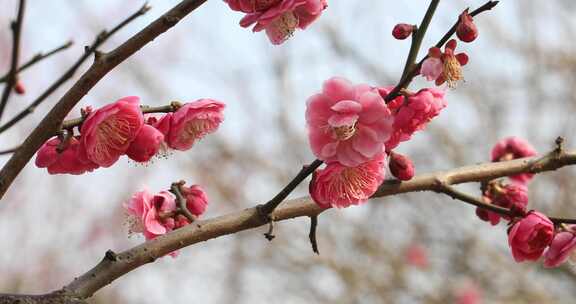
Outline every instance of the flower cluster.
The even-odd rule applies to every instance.
[[[354,85],[344,78],[334,77],[324,83],[322,92],[310,97],[307,103],[306,118],[310,145],[315,156],[326,163],[326,168],[315,171],[310,186],[310,193],[315,202],[323,208],[334,207],[345,207],[362,203],[375,193],[385,176],[386,155],[390,154],[390,167],[393,175],[402,180],[412,179],[414,172],[413,164],[407,157],[391,151],[401,142],[410,139],[413,133],[421,129],[446,106],[443,92],[435,89],[424,89],[408,96],[399,96],[387,105],[383,97],[390,93],[393,88],[377,88],[364,84]]]
[[[206,98],[182,105],[173,113],[168,113],[159,118],[153,117],[144,117],[140,105],[138,96],[129,96],[94,111],[89,108],[83,111],[85,118],[80,128],[80,136],[73,136],[72,130],[68,130],[67,136],[57,136],[50,139],[39,149],[36,159],[36,166],[47,169],[50,174],[82,174],[100,167],[110,167],[123,155],[127,155],[131,159],[137,162],[147,162],[160,151],[163,146],[183,151],[191,148],[194,143],[206,135],[215,131],[223,120],[224,103]]]
[[[239,23],[243,27],[248,27],[254,25],[253,32],[265,31],[271,43],[277,45],[282,43],[292,36],[297,29],[305,29],[319,17],[327,6],[326,0],[224,0],[232,10],[242,12],[246,14]]]
[[[128,215],[129,233],[142,233],[146,240],[152,239],[189,224],[191,223],[183,214],[177,205],[176,200],[173,194],[167,191],[162,191],[156,194],[151,194],[147,189],[134,194],[124,205]],[[206,193],[197,185],[193,185],[188,187],[181,185],[180,189],[186,201],[185,205],[189,212],[198,217],[204,213],[208,204],[208,199]],[[172,252],[171,254],[174,258],[178,252]]]

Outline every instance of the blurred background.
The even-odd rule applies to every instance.
[[[391,31],[396,22],[419,23],[429,1],[332,1],[320,20],[281,46],[272,46],[263,35],[237,26],[242,14],[231,11],[223,1],[210,1],[110,73],[84,98],[70,117],[78,117],[80,106],[100,106],[127,95],[140,95],[143,104],[158,105],[207,97],[227,102],[226,119],[218,131],[185,153],[178,152],[144,166],[122,159],[116,166],[80,176],[51,176],[29,163],[0,204],[0,292],[44,293],[61,287],[96,264],[108,248],[120,252],[144,241],[140,236],[128,237],[122,203],[144,186],[155,192],[167,189],[172,182],[181,179],[204,186],[211,200],[205,218],[229,213],[267,201],[298,172],[300,167],[314,159],[307,145],[304,116],[306,98],[320,90],[324,80],[338,74],[355,82],[383,86],[397,83],[410,42],[393,40]],[[374,200],[364,206],[324,212],[319,219],[319,256],[313,254],[308,241],[308,218],[279,222],[273,243],[264,239],[265,227],[224,237],[183,249],[178,259],[167,257],[133,271],[97,293],[90,303],[477,303],[566,303],[576,296],[576,271],[570,264],[550,271],[537,263],[516,264],[508,250],[505,224],[494,227],[476,218],[473,208],[441,195],[427,192],[401,195]],[[570,113],[576,112],[576,17],[576,2],[572,1],[506,1],[475,19],[481,34],[473,44],[460,43],[457,50],[468,52],[471,61],[464,69],[466,81],[447,93],[449,105],[429,127],[398,149],[413,158],[418,174],[487,161],[492,145],[502,137],[516,135],[528,139],[541,153],[550,150],[556,136],[564,136],[570,149],[576,146],[576,121]],[[27,95],[12,97],[4,121],[26,106],[80,57],[84,49],[102,29],[109,29],[142,6],[142,1],[29,1],[24,26],[21,60],[74,39],[74,46],[20,74]],[[576,176],[575,168],[538,175],[530,185],[530,207],[555,215],[576,217],[572,184]],[[442,36],[465,6],[478,7],[486,1],[442,1],[424,41],[421,56]],[[0,149],[17,146],[72,84],[71,80],[48,99],[35,113],[0,137]],[[175,4],[175,0],[151,0],[152,10],[116,34],[101,49],[105,51],[114,48]],[[9,69],[11,47],[9,23],[16,13],[17,0],[4,0],[0,9],[0,75]],[[413,90],[432,85],[419,79],[410,86]],[[291,197],[307,195],[306,182]],[[465,190],[479,195],[478,185],[463,186]],[[88,67],[84,65],[73,81]]]

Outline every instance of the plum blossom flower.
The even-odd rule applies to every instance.
[[[337,162],[344,166],[355,167],[374,158],[382,151],[383,144],[389,138],[392,131],[393,118],[378,90],[363,84],[354,85],[344,78],[335,77],[327,80],[324,84],[322,93],[314,95],[308,99],[306,114],[309,141],[313,152],[318,158],[328,163]]]
[[[438,115],[442,109],[446,107],[447,103],[444,98],[445,92],[432,88],[425,88],[410,96],[405,104],[401,106],[394,116],[393,133],[386,142],[386,150],[390,151],[396,147],[401,142],[409,140],[416,131],[424,129],[428,122]]]
[[[38,151],[35,161],[35,165],[40,168],[47,168],[49,174],[70,174],[77,175],[82,174],[88,171],[91,172],[99,166],[89,160],[82,159],[79,155],[80,142],[74,137],[70,138],[63,151],[58,152],[58,147],[61,146],[61,141],[58,137],[54,137],[45,142],[44,144]]]
[[[181,186],[181,191],[186,200],[186,204],[187,208],[193,215],[198,216],[202,215],[205,211],[207,207],[208,203],[208,199],[207,195],[199,185],[193,185],[189,187]]]
[[[158,130],[152,126],[145,124],[141,129],[137,136],[131,143],[125,154],[130,158],[138,162],[146,162],[150,160],[160,149],[163,143],[164,139],[164,135]]]
[[[392,175],[400,180],[406,181],[411,179],[414,175],[414,166],[412,160],[406,156],[395,152],[390,152],[389,168]]]
[[[322,12],[327,6],[326,0],[285,0],[277,1],[271,0],[265,1],[261,0],[249,1],[226,0],[232,9],[242,11],[247,13],[245,17],[239,22],[242,27],[248,27],[254,24],[253,32],[265,31],[271,43],[277,45],[282,43],[292,36],[296,29],[305,29],[320,16]]]
[[[468,9],[465,9],[459,17],[458,25],[456,30],[456,34],[459,39],[464,42],[471,42],[475,40],[478,36],[478,31],[477,27],[473,21],[472,16],[468,13]]]
[[[168,191],[163,191],[157,194],[153,195],[147,190],[143,190],[134,194],[128,202],[124,206],[129,214],[130,233],[142,233],[147,240],[156,238],[157,236],[165,234],[174,229],[175,225],[174,219],[170,216],[176,209],[176,205],[174,197]]]
[[[549,268],[558,266],[565,262],[571,255],[576,247],[576,236],[574,233],[574,225],[570,225],[569,228],[572,231],[564,231],[557,233],[554,237],[550,246],[544,255],[544,266]]]
[[[173,149],[184,151],[190,149],[196,141],[213,132],[217,129],[224,118],[223,111],[225,107],[224,103],[211,99],[198,99],[200,100],[185,104],[170,116],[169,132],[165,139],[168,146]],[[158,123],[160,125],[167,124],[162,118]],[[161,133],[165,132],[166,126],[161,126]]]
[[[551,243],[554,235],[554,226],[551,220],[541,213],[535,211],[531,211],[523,218],[515,223],[510,230],[508,234],[508,242],[512,252],[512,254],[516,262],[529,261],[534,261],[538,260],[545,250]]]
[[[468,56],[464,53],[454,54],[457,43],[455,39],[452,39],[447,42],[444,53],[439,48],[435,47],[429,48],[428,57],[422,64],[420,71],[421,75],[429,81],[435,80],[435,84],[439,86],[446,82],[450,88],[454,88],[457,82],[463,79],[462,70],[462,66],[466,65],[468,61]]]
[[[361,204],[374,194],[384,179],[385,175],[385,171],[383,166],[385,162],[385,153],[380,153],[371,160],[354,167],[348,167],[336,162],[328,163],[325,168],[315,171],[309,188],[311,197],[320,207],[325,208],[335,207],[340,208]]]
[[[505,161],[510,160],[527,157],[538,155],[536,151],[532,146],[532,145],[525,140],[518,137],[512,136],[503,139],[496,143],[491,152],[491,158],[493,162]],[[514,180],[522,183],[526,183],[532,179],[533,174],[529,173],[523,173],[515,175],[508,177]]]
[[[82,125],[81,130],[81,150],[85,158],[103,167],[109,167],[116,162],[121,155],[125,154],[129,147],[131,142],[135,139],[144,123],[143,116],[139,106],[139,98],[135,96],[129,96],[121,99],[115,102],[90,113]]]
[[[498,184],[491,184],[483,196],[483,200],[487,203],[493,204],[502,207],[518,211],[525,211],[528,203],[528,192],[526,185],[521,183],[511,183],[506,185]],[[482,220],[487,221],[494,225],[498,224],[500,222],[501,216],[510,221],[509,217],[500,215],[494,212],[479,208],[477,208],[476,213]]]

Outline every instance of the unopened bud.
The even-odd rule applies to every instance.
[[[393,37],[399,40],[403,40],[409,37],[415,29],[415,26],[409,24],[401,23],[396,25],[393,29],[392,33]]]
[[[401,180],[406,181],[411,179],[414,175],[414,166],[412,161],[408,157],[398,153],[391,152],[390,155],[389,167],[392,175]]]
[[[462,12],[462,13],[459,17],[458,25],[456,31],[457,36],[461,41],[466,42],[471,42],[475,40],[478,36],[478,31],[476,25],[474,24],[472,16],[470,16],[467,9]]]
[[[24,95],[26,91],[25,87],[19,79],[14,86],[14,91],[19,95]]]

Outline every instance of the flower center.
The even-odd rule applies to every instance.
[[[297,17],[290,11],[285,13],[279,17],[273,20],[269,27],[270,30],[274,37],[274,41],[282,42],[285,41],[293,35],[299,22]]]
[[[443,71],[442,75],[450,88],[454,88],[456,86],[456,82],[463,79],[462,69],[460,64],[454,55],[445,56],[443,66]]]
[[[122,150],[126,144],[128,144],[133,132],[131,124],[127,119],[111,116],[100,123],[95,131],[97,142],[94,148],[96,157],[100,159],[107,159],[111,154],[113,150]]]
[[[356,123],[355,123],[351,125],[347,125],[336,127],[332,127],[333,136],[338,140],[340,141],[344,141],[349,139],[354,136],[354,135],[356,131]]]
[[[347,168],[343,170],[338,178],[330,185],[332,189],[330,191],[333,193],[340,193],[343,199],[350,200],[355,200],[364,197],[364,189],[369,189],[372,179],[372,178],[367,172],[367,170],[362,170],[360,166],[355,168]]]
[[[540,229],[539,231],[538,229],[536,236],[529,240],[528,239],[528,244],[531,248],[535,249],[539,249],[544,247],[548,245],[550,242],[552,238],[552,233],[550,230],[546,229]]]
[[[185,142],[190,141],[194,141],[199,139],[208,133],[209,133],[213,126],[211,121],[207,119],[195,119],[187,122],[187,123],[183,131],[180,135],[180,139]]]

